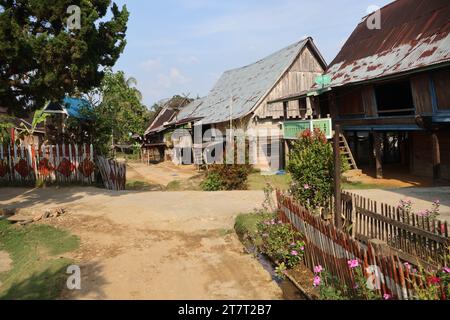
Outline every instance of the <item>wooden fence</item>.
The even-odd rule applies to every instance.
[[[121,163],[117,161],[105,158],[101,156],[97,156],[97,165],[101,174],[104,185],[106,189],[112,190],[116,191],[125,190],[126,186],[126,163]]]
[[[279,214],[281,220],[292,225],[305,236],[305,264],[313,271],[314,266],[321,265],[329,272],[349,288],[354,288],[355,283],[353,274],[348,265],[348,260],[359,259],[362,263],[363,269],[368,280],[373,280],[372,284],[381,297],[388,294],[395,298],[404,300],[413,298],[417,287],[423,288],[426,284],[404,264],[397,254],[388,251],[382,246],[374,245],[370,242],[364,245],[348,233],[336,229],[333,224],[323,220],[320,216],[312,214],[290,197],[277,191],[277,195]]]
[[[37,180],[48,182],[54,182],[62,184],[69,183],[76,183],[91,184],[95,182],[95,167],[93,146],[65,144],[59,145],[26,146],[13,144],[6,146],[0,145],[0,183],[5,184],[19,184],[28,185],[33,184]]]
[[[417,263],[417,261],[425,265],[432,265],[445,264],[445,258],[448,253],[450,242],[448,236],[448,224],[439,220],[417,215],[406,211],[400,208],[381,203],[356,195],[345,192],[342,196],[342,203],[343,211],[352,236],[363,243],[367,244],[370,239],[378,239],[387,243],[402,259],[411,263]]]

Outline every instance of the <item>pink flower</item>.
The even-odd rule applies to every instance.
[[[407,262],[404,263],[405,268],[409,271],[411,271],[411,267],[412,268],[410,264]]]
[[[305,190],[309,190],[311,188],[309,184],[305,184],[304,187]]]
[[[313,282],[314,287],[316,287],[320,285],[321,283],[321,277],[319,276],[315,276]]]
[[[359,267],[359,263],[357,259],[352,259],[354,260],[349,260],[348,263],[349,268],[354,269],[358,267]]]
[[[444,267],[443,271],[446,273],[450,273],[450,268],[448,267]]]
[[[421,217],[426,217],[430,216],[430,211],[428,210],[424,210],[426,211],[421,211],[416,214]]]
[[[389,300],[393,297],[389,294],[384,294],[383,298],[385,299],[383,300]]]
[[[290,246],[294,246],[298,245],[294,242],[290,244]]]
[[[321,273],[323,271],[323,267],[320,265],[316,266],[314,268],[314,273],[317,274]]]
[[[291,253],[292,256],[298,256],[298,252],[296,250],[292,250]]]
[[[303,245],[300,249],[301,251],[305,251],[305,247]]]

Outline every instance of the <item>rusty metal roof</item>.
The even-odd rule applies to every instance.
[[[371,30],[366,26],[369,16],[364,18],[354,31],[326,72],[332,77],[331,87],[335,87],[389,76],[435,65],[450,61],[450,0],[399,0],[389,4],[381,9],[381,30]]]
[[[209,124],[225,122],[230,120],[230,116],[234,120],[242,117],[248,115],[267,94],[292,64],[301,51],[308,42],[313,40],[310,37],[275,53],[253,64],[241,68],[228,71],[223,74],[209,94],[208,96],[193,102],[180,111],[176,118],[179,120],[186,118],[202,118],[203,124]]]

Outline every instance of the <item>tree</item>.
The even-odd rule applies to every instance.
[[[2,115],[0,115],[0,144],[4,144],[10,141],[11,137],[10,133],[12,128],[14,127],[13,123],[11,121],[10,117]]]
[[[117,144],[131,144],[133,141],[132,135],[143,135],[149,122],[149,112],[146,106],[141,103],[142,95],[136,87],[137,81],[133,78],[126,78],[125,74],[121,71],[114,73],[110,70],[106,70],[105,76],[100,87],[94,91],[101,101],[98,105],[94,106],[92,118],[94,118],[93,126],[91,135],[95,140],[94,142],[102,153],[107,153],[111,148],[112,143]]]
[[[111,0],[95,0],[91,1],[73,0],[0,0],[0,106],[9,107],[9,111],[18,115],[40,107],[48,100],[59,101],[66,95],[78,95],[100,85],[104,75],[104,68],[113,66],[123,51],[126,44],[125,38],[129,14],[125,6],[120,10],[115,3],[111,4]],[[80,29],[70,29],[66,23],[71,14],[67,12],[70,5],[77,5],[80,9]],[[109,7],[111,11],[109,20],[105,19]]]

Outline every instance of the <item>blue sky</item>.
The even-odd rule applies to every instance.
[[[126,4],[130,14],[127,36],[127,47],[116,65],[114,70],[123,70],[129,76],[135,77],[138,81],[138,88],[142,91],[145,105],[150,106],[160,99],[183,93],[193,97],[206,95],[224,71],[252,63],[307,36],[312,37],[328,63],[334,58],[345,41],[371,5],[382,6],[392,1],[388,0],[192,0],[166,0],[162,1],[136,0],[115,0],[119,5]]]

